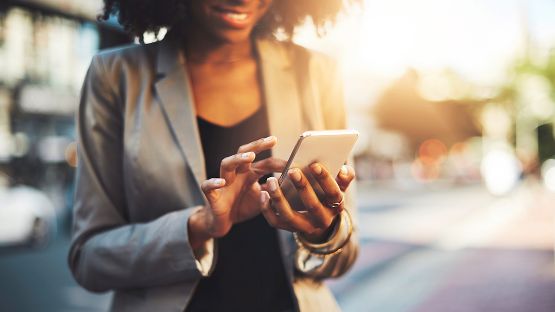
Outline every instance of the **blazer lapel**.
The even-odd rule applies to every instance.
[[[265,97],[267,109],[269,126],[271,135],[277,136],[278,142],[276,146],[273,150],[273,156],[278,158],[287,159],[295,144],[302,129],[302,113],[300,99],[297,86],[294,68],[292,65],[290,57],[285,49],[280,45],[268,40],[257,40],[257,48],[260,60],[263,90]]]
[[[198,188],[202,181],[206,179],[205,164],[201,142],[197,124],[197,121],[191,85],[185,69],[185,60],[180,50],[175,41],[167,39],[160,42],[157,58],[157,72],[159,80],[154,84],[161,103],[166,115],[166,119],[177,142],[196,180]]]

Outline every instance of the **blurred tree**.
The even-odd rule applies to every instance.
[[[555,121],[555,49],[551,49],[546,58],[538,57],[538,49],[529,44],[523,56],[515,60],[506,84],[499,89],[499,98],[503,100],[515,123],[515,145],[518,152],[523,153],[533,154],[540,164],[547,159],[555,157],[555,139],[552,125]]]

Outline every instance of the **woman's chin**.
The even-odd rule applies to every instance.
[[[222,43],[233,44],[237,44],[246,42],[250,40],[251,35],[251,31],[250,29],[248,30],[235,30],[221,31],[217,31],[213,33],[214,37],[221,41]]]

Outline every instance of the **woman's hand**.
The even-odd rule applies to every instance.
[[[201,184],[201,188],[207,198],[209,205],[199,210],[189,218],[189,240],[194,247],[211,238],[217,238],[226,235],[234,224],[245,221],[257,215],[260,211],[260,186],[257,180],[262,176],[271,172],[283,170],[285,162],[274,158],[270,158],[254,163],[253,162],[257,153],[270,149],[276,144],[276,138],[271,136],[239,147],[237,154],[224,158],[221,163],[220,170],[220,177],[207,180]]]
[[[352,167],[344,165],[335,180],[321,164],[315,163],[309,167],[310,172],[323,192],[322,200],[320,200],[306,175],[298,168],[289,169],[288,175],[295,187],[306,211],[299,212],[298,209],[293,209],[285,197],[275,178],[269,178],[265,190],[261,192],[262,213],[270,224],[277,228],[300,233],[308,240],[315,243],[323,242],[327,239],[335,217],[344,209],[343,194],[356,175]]]

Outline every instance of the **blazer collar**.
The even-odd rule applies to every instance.
[[[159,43],[156,66],[158,81],[154,84],[166,116],[166,120],[195,178],[198,185],[206,178],[205,164],[198,126],[191,83],[186,70],[186,60],[176,40],[166,39]],[[295,74],[290,55],[283,45],[269,40],[256,40],[256,47],[260,60],[260,68],[262,76],[262,89],[267,108],[270,133],[278,138],[278,143],[273,150],[273,156],[286,159],[293,148],[302,129],[302,109]]]

